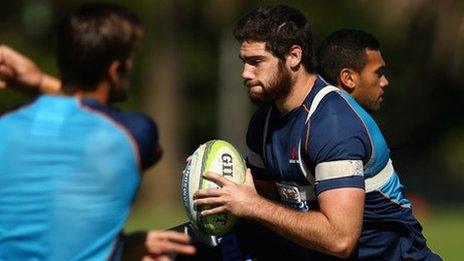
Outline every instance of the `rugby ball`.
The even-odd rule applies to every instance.
[[[207,188],[219,188],[217,184],[203,178],[203,173],[209,171],[219,174],[228,179],[237,183],[243,183],[245,180],[246,169],[244,161],[239,152],[228,142],[221,140],[211,140],[202,145],[192,154],[191,159],[187,164],[183,172],[182,185],[182,195],[184,207],[189,218],[193,225],[210,235],[220,236],[226,233],[233,227],[238,218],[228,213],[222,213],[205,217],[201,216],[201,211],[208,208],[208,205],[200,209],[196,209],[193,204],[193,195],[197,190]]]

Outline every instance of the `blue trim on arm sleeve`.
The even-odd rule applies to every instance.
[[[318,195],[323,192],[327,190],[339,188],[352,187],[360,188],[364,189],[364,177],[360,176],[354,176],[350,177],[347,177],[334,179],[330,180],[326,180],[319,182],[315,185],[315,191],[316,195]]]

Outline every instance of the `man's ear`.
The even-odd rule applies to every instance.
[[[123,69],[124,71],[123,64],[118,60],[114,60],[110,65],[108,69],[108,78],[112,83],[116,83],[120,81],[123,76]]]
[[[302,48],[298,45],[293,45],[290,49],[286,57],[286,62],[289,67],[293,69],[298,69],[301,64],[302,56]]]
[[[355,89],[356,85],[359,75],[354,70],[346,68],[344,68],[340,71],[339,76],[338,83],[343,89],[349,93],[353,92]]]

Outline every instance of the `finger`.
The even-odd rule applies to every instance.
[[[182,244],[176,242],[168,241],[160,241],[155,245],[151,246],[147,248],[148,253],[156,255],[161,255],[169,253],[174,253],[190,255],[195,253],[196,249],[192,245]]]
[[[149,255],[144,256],[141,260],[142,261],[154,261],[156,260]]]
[[[166,255],[147,255],[143,257],[141,261],[172,261],[173,259]]]
[[[12,78],[14,75],[14,71],[11,67],[4,65],[0,64],[0,76],[4,78]]]
[[[172,257],[168,255],[153,255],[152,254],[151,259],[148,260],[151,261],[171,261],[175,260],[175,257]]]
[[[193,156],[191,155],[189,155],[186,160],[186,162],[190,162],[192,160]]]
[[[219,207],[210,208],[212,209],[203,210],[201,213],[202,216],[208,216],[221,213],[228,213],[228,212],[225,206],[217,206]]]
[[[254,187],[253,177],[250,169],[248,167],[246,170],[245,181],[244,183],[246,184]]]
[[[0,89],[3,89],[7,87],[7,83],[3,81],[0,81]]]
[[[155,257],[154,256],[153,261],[173,261],[174,259],[167,255],[160,255]]]
[[[194,194],[194,198],[196,199],[208,197],[218,197],[222,195],[222,193],[221,189],[213,188],[205,188],[207,189],[202,189],[195,192]]]
[[[12,62],[19,59],[27,60],[27,58],[22,55],[14,50],[8,46],[4,45],[2,45],[1,54],[2,52],[2,61],[3,63],[7,63]]]
[[[9,60],[11,55],[12,49],[5,45],[1,45],[0,48],[0,64],[4,64],[8,63]]]
[[[196,252],[196,248],[194,246],[190,245],[180,244],[175,242],[167,241],[166,240],[165,245],[166,252],[168,252],[186,255],[192,255]]]
[[[200,207],[205,205],[209,205],[216,206],[220,205],[224,203],[224,201],[222,198],[218,197],[210,198],[212,197],[208,198],[198,199],[194,200],[194,206],[196,207]]]
[[[147,235],[146,239],[145,244],[147,251],[153,254],[161,254],[166,252],[167,250],[164,249],[164,247],[167,243],[165,242],[172,242],[173,244],[186,245],[190,242],[190,237],[186,234],[178,232],[172,231],[150,231]]]
[[[156,237],[164,240],[168,240],[177,242],[182,243],[189,243],[191,239],[190,240],[190,236],[184,233],[173,231],[151,231],[150,233],[149,231],[147,238],[148,240],[156,238]]]
[[[1,45],[0,43],[0,65],[3,61],[3,54],[5,51],[5,45]]]
[[[209,172],[205,172],[203,175],[204,178],[213,182],[222,187],[227,184],[231,182],[222,176],[218,174],[211,172],[207,171]]]

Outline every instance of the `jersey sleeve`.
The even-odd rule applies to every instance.
[[[161,147],[159,143],[159,138],[158,129],[156,123],[149,117],[143,114],[139,113],[127,113],[126,116],[125,124],[124,124],[133,136],[137,144],[139,152],[141,163],[141,168],[146,169],[150,167],[156,163],[160,159],[162,155],[162,151]]]
[[[252,117],[250,121],[248,129],[246,138],[247,148],[245,159],[247,167],[251,170],[252,174],[255,179],[269,181],[270,177],[267,174],[266,168],[262,157],[263,153],[263,143],[264,127],[266,119],[266,115],[268,110],[263,108],[258,110]]]
[[[363,166],[369,161],[371,150],[370,140],[366,128],[361,120],[346,101],[338,93],[330,93],[323,99],[312,117],[307,130],[309,134],[305,146],[310,169],[315,177],[315,191],[317,195],[327,190],[345,187],[353,187],[364,188]]]
[[[86,98],[82,100],[82,105],[91,109],[99,111],[115,121],[128,132],[133,143],[137,149],[135,152],[139,159],[139,166],[143,171],[155,164],[162,156],[162,150],[159,141],[158,129],[156,123],[147,115],[137,112],[129,112],[106,106],[92,99]]]

